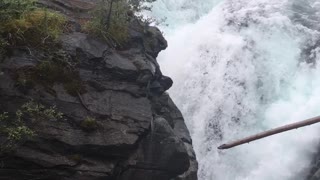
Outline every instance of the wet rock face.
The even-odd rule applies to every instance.
[[[305,175],[305,180],[319,180],[320,178],[320,151],[318,151],[314,154],[313,155],[312,160],[309,166],[305,171],[303,175]],[[319,146],[318,149],[320,148]]]
[[[159,65],[155,59],[160,51],[166,48],[167,44],[158,29],[154,27],[148,27],[146,32],[136,31],[140,28],[130,29],[131,40],[126,48],[122,50],[116,50],[111,48],[104,42],[79,32],[71,32],[61,37],[61,51],[73,62],[78,62],[74,67],[79,82],[82,88],[71,94],[66,87],[64,77],[59,76],[56,82],[47,85],[40,73],[35,79],[28,79],[28,72],[38,69],[41,62],[35,55],[44,53],[35,49],[14,49],[0,64],[0,110],[5,112],[14,113],[23,104],[31,99],[48,107],[55,105],[64,115],[62,119],[55,121],[39,121],[31,127],[38,135],[25,142],[11,154],[1,155],[2,163],[0,170],[0,179],[16,180],[31,179],[66,180],[160,180],[197,180],[197,164],[190,136],[181,113],[165,91],[171,87],[173,82],[170,78],[162,75]],[[92,1],[76,4],[82,0],[72,1],[58,0],[60,1],[41,1],[51,7],[72,11],[72,7],[87,9]],[[94,124],[90,126],[86,122],[88,118],[94,119]],[[139,26],[132,22],[131,26]]]
[[[4,165],[0,172],[0,179],[23,179],[27,178],[54,179],[97,179],[101,178],[141,180],[145,179],[164,180],[173,178],[187,171],[195,157],[191,145],[191,139],[180,112],[174,105],[166,93],[150,92],[146,84],[142,84],[131,78],[119,80],[116,75],[114,80],[112,74],[118,71],[126,72],[126,70],[113,65],[114,69],[102,71],[107,78],[102,78],[93,72],[94,70],[87,67],[85,70],[80,68],[80,72],[87,71],[86,75],[81,76],[86,88],[86,92],[75,96],[68,94],[61,84],[55,84],[50,91],[55,91],[54,95],[50,94],[42,85],[36,85],[26,91],[22,91],[17,87],[17,83],[12,75],[17,69],[36,66],[36,62],[23,51],[19,51],[12,57],[6,59],[0,66],[2,74],[0,78],[0,95],[1,109],[14,113],[23,102],[33,99],[48,106],[56,105],[60,112],[64,113],[64,119],[56,122],[48,121],[41,121],[33,127],[38,135],[18,148],[16,152],[4,160]],[[87,131],[81,127],[81,123],[87,117],[94,117],[97,122],[97,128],[91,131]],[[161,78],[152,81],[157,81],[163,79]]]

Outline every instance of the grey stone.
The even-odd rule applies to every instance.
[[[90,37],[89,38],[87,34],[76,32],[68,34],[67,34],[60,37],[64,50],[65,50],[71,55],[76,56],[78,52],[79,51],[83,53],[88,59],[97,58],[102,58],[104,54],[104,52],[109,49],[108,48],[107,44],[100,40],[95,39]]]
[[[184,145],[180,138],[177,137],[171,127],[165,119],[161,117],[156,117],[150,133],[147,137],[143,139],[140,146],[135,155],[131,157],[128,167],[130,170],[122,175],[125,176],[119,179],[125,179],[127,173],[130,173],[131,178],[133,179],[148,180],[149,176],[145,176],[140,172],[145,170],[147,175],[151,170],[158,171],[158,174],[154,174],[153,178],[156,180],[165,177],[168,179],[175,177],[175,174],[180,174],[188,170],[189,166],[189,157]]]
[[[19,88],[16,76],[18,70],[28,71],[37,66],[40,57],[46,57],[46,52],[40,49],[24,49],[12,48],[11,53],[0,64],[0,110],[12,115],[25,103],[31,100],[41,103],[47,107],[56,106],[57,110],[64,114],[62,119],[56,120],[45,120],[34,123],[25,123],[36,132],[36,136],[21,143],[16,151],[5,157],[0,170],[0,179],[8,179],[22,180],[26,179],[55,180],[171,180],[196,180],[197,168],[196,156],[192,148],[192,141],[184,121],[182,114],[165,91],[171,87],[173,82],[170,78],[162,75],[159,65],[155,59],[160,51],[167,47],[167,43],[158,28],[144,25],[136,19],[132,19],[129,26],[129,40],[123,49],[112,49],[103,41],[80,32],[69,32],[60,37],[61,51],[77,64],[73,67],[79,75],[79,80],[84,90],[75,94],[70,95],[61,81],[51,84],[39,83],[35,81],[32,86],[24,89]],[[76,26],[70,31],[81,31],[77,18],[88,17],[87,11],[96,4],[96,0],[59,0],[55,1],[41,0],[42,5],[59,11],[68,16],[68,22]],[[93,119],[93,127],[87,127],[84,123],[88,118]],[[1,133],[0,140],[6,139]],[[27,115],[24,120],[31,121]]]

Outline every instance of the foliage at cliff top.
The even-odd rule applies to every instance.
[[[97,6],[92,13],[92,18],[86,25],[86,29],[89,33],[94,35],[105,40],[111,46],[115,47],[123,45],[127,41],[128,37],[128,17],[127,13],[130,9],[128,5],[126,0],[120,0],[116,1],[110,0],[102,0]]]
[[[65,28],[63,27],[66,23],[66,19],[62,14],[45,8],[41,8],[37,6],[37,0],[0,0],[0,58],[4,51],[5,47],[12,46],[26,46],[41,47],[56,41]],[[128,39],[128,28],[130,19],[135,16],[135,18],[141,19],[143,18],[137,16],[137,12],[144,10],[150,10],[146,3],[154,2],[156,0],[100,0],[100,2],[92,13],[92,18],[85,27],[85,31],[104,39],[113,47],[120,47],[126,43]]]
[[[141,19],[142,18],[135,15],[142,10],[151,10],[143,4],[149,2],[153,2],[156,0],[101,0],[98,5],[92,13],[92,19],[88,22],[86,26],[86,30],[90,33],[102,38],[108,42],[110,46],[117,47],[121,47],[127,42],[128,38],[128,32],[129,22],[132,17],[136,16],[135,18]]]
[[[47,43],[56,41],[56,40],[63,31],[63,25],[65,24],[66,20],[64,16],[56,12],[43,8],[37,7],[36,0],[1,0],[0,3],[0,54],[3,49],[6,45],[13,46],[18,46],[22,45],[31,46],[41,46]]]

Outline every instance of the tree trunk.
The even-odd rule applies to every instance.
[[[110,0],[109,9],[107,17],[107,23],[106,21],[107,30],[109,29],[111,22],[111,20],[112,16],[111,18],[113,6],[114,0]]]
[[[247,143],[260,139],[270,136],[280,133],[288,131],[302,127],[314,124],[320,122],[320,116],[298,122],[282,126],[277,128],[262,132],[258,134],[244,138],[245,139],[242,139],[219,146],[218,149],[227,149]]]

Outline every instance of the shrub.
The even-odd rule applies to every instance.
[[[55,106],[54,106],[47,108],[43,105],[35,102],[34,101],[30,101],[23,105],[22,104],[21,110],[22,114],[28,115],[33,123],[38,121],[45,120],[57,120],[62,118],[63,114],[57,111]]]
[[[36,82],[49,87],[56,83],[61,83],[64,87],[67,92],[68,93],[73,96],[77,96],[77,95],[85,92],[85,87],[84,87],[78,72],[75,67],[77,66],[78,62],[74,61],[68,54],[63,51],[55,51],[57,52],[47,54],[46,60],[42,61],[37,65],[36,70],[33,77]]]
[[[9,33],[11,37],[8,38],[8,41],[12,44],[10,45],[23,44],[37,45],[44,44],[49,41],[53,42],[56,41],[59,36],[63,31],[63,26],[65,22],[65,18],[61,15],[54,12],[50,12],[50,11],[38,9],[27,13],[18,19],[13,19],[3,25],[2,32],[8,36]]]
[[[92,18],[86,25],[85,29],[90,33],[106,40],[109,45],[115,47],[121,47],[128,39],[128,16],[127,12],[131,9],[130,8],[126,0],[120,0],[116,1],[112,0],[106,1],[107,0],[102,0],[95,9],[92,13]]]
[[[79,78],[80,77],[76,77],[76,79],[73,79],[63,83],[64,88],[68,94],[70,94],[72,96],[78,96],[78,94],[81,94],[86,92],[85,88],[83,84]]]
[[[36,69],[37,68],[36,74],[40,76],[34,78],[39,78],[39,80],[51,85],[55,82],[58,81],[64,80],[65,71],[63,66],[51,59],[49,60],[42,61],[37,65]]]
[[[34,131],[27,127],[22,120],[23,113],[22,115],[22,113],[19,109],[16,113],[14,120],[10,118],[7,112],[0,114],[0,124],[1,122],[0,130],[0,134],[5,137],[1,140],[0,148],[0,153],[3,153],[11,150],[24,140],[29,138],[33,136],[34,135]]]
[[[18,69],[15,73],[15,77],[16,87],[22,92],[26,92],[30,89],[37,85],[42,85],[46,90],[49,94],[55,95],[55,92],[52,88],[55,83],[62,84],[67,93],[73,96],[78,96],[78,95],[86,92],[84,84],[80,77],[76,67],[78,65],[78,61],[73,59],[69,54],[62,50],[54,49],[48,50],[48,52],[45,52],[41,58],[40,62],[34,67],[26,67]]]
[[[141,15],[138,14],[144,10],[151,10],[151,7],[144,4],[149,3],[156,1],[157,0],[100,0],[100,2],[92,13],[92,19],[87,23],[85,28],[88,32],[106,40],[108,44],[114,47],[122,47],[128,40],[128,29],[130,18],[134,17],[145,24],[149,24],[155,20],[151,18],[146,19]]]
[[[21,18],[22,15],[35,9],[36,8],[35,6],[36,0],[1,0],[0,3],[0,21],[3,22],[7,22],[13,19],[17,19]]]
[[[92,131],[96,129],[97,129],[98,125],[96,119],[92,117],[87,117],[81,122],[80,126],[85,130],[88,131]]]
[[[15,115],[10,117],[7,112],[0,114],[0,132],[1,136],[0,149],[0,153],[5,153],[13,150],[26,140],[36,135],[35,131],[27,126],[27,121],[25,120],[30,120],[31,123],[35,123],[41,120],[54,120],[61,119],[63,115],[62,113],[58,112],[54,106],[49,108],[45,108],[42,104],[37,103],[33,101],[30,101],[22,105],[20,109],[16,111]]]
[[[5,39],[11,45],[32,45],[34,46],[47,43],[48,42],[55,42],[63,30],[63,27],[66,21],[64,16],[56,12],[36,7],[36,0],[3,0],[0,4],[0,33],[3,39]]]

